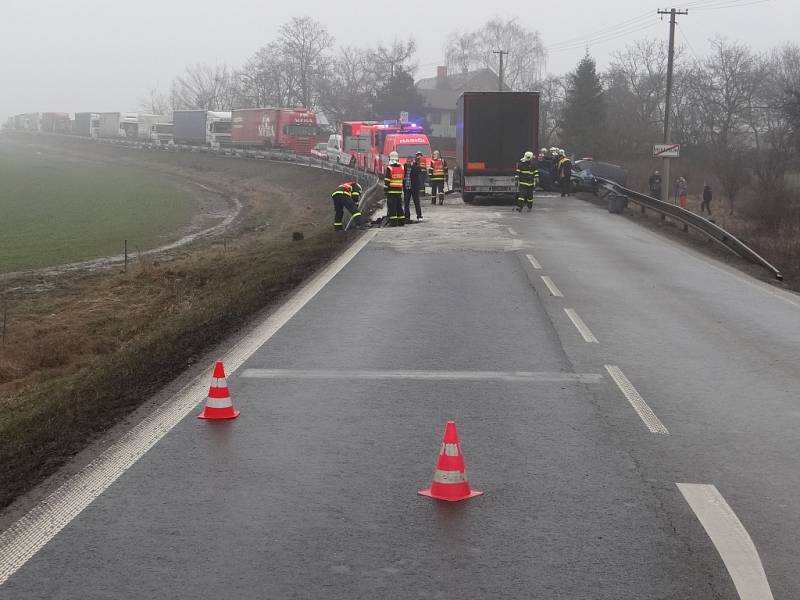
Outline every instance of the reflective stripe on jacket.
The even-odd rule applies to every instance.
[[[521,161],[517,164],[516,173],[520,186],[533,187],[538,183],[538,171],[532,161]]]
[[[402,165],[396,164],[398,165],[390,165],[386,167],[385,173],[384,192],[391,194],[402,194],[403,188],[403,183],[404,169]]]
[[[446,178],[448,169],[446,161],[443,159],[433,159],[428,170],[430,181],[444,181]]]

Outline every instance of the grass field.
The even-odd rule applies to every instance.
[[[0,143],[0,273],[61,264],[101,256],[120,254],[127,238],[130,251],[148,249],[177,238],[177,231],[190,221],[197,204],[191,193],[173,179],[141,168],[123,165],[104,165],[88,161],[63,158],[56,152],[43,152]]]
[[[28,162],[47,156],[65,157],[80,164],[94,164],[105,173],[149,172],[151,182],[159,179],[210,186],[242,202],[242,211],[223,239],[200,239],[173,253],[133,256],[128,269],[79,269],[48,277],[25,273],[7,277],[0,287],[0,319],[7,308],[8,321],[4,345],[0,341],[0,530],[7,515],[1,509],[49,474],[204,355],[215,344],[247,324],[254,314],[272,305],[349,244],[358,232],[333,232],[330,193],[342,179],[336,174],[289,165],[221,157],[206,154],[138,151],[92,142],[58,137],[18,136],[0,141],[0,148],[14,146],[17,157],[25,156]],[[301,232],[304,238],[295,242],[294,232]]]

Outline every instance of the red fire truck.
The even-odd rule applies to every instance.
[[[316,114],[305,109],[263,108],[232,110],[232,121],[231,144],[236,147],[262,148],[267,149],[273,148],[290,150],[299,154],[309,154],[317,142],[317,123]]]
[[[344,152],[349,153],[351,166],[378,174],[382,173],[388,163],[388,156],[393,151],[398,152],[402,162],[412,159],[418,151],[423,153],[423,166],[427,168],[431,159],[431,149],[429,140],[422,127],[412,123],[405,124],[394,121],[358,121],[356,122],[343,122],[342,129]]]

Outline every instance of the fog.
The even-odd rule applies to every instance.
[[[615,49],[642,37],[666,37],[668,28],[654,13],[665,5],[647,0],[576,0],[569,2],[522,3],[509,0],[498,0],[488,3],[421,2],[391,3],[336,2],[313,0],[297,3],[191,0],[120,2],[116,1],[4,0],[0,26],[0,119],[21,112],[54,111],[114,111],[137,110],[141,98],[155,85],[167,91],[172,80],[186,65],[200,61],[238,66],[275,35],[281,24],[293,16],[310,16],[324,23],[337,44],[364,46],[412,37],[418,42],[416,77],[429,76],[443,60],[443,42],[453,29],[475,29],[492,16],[517,16],[522,25],[539,31],[548,53],[546,71],[560,73],[571,70],[587,49],[603,68]],[[689,15],[680,18],[676,39],[689,53],[703,55],[709,38],[718,35],[745,42],[758,50],[797,39],[796,27],[800,20],[800,3],[795,0],[691,0],[676,8],[689,8]],[[620,34],[598,35],[621,23]],[[357,6],[377,6],[373,14],[358,11]]]

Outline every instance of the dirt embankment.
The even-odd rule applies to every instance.
[[[47,149],[94,160],[131,162],[207,186],[241,202],[241,214],[222,237],[204,238],[166,253],[132,256],[126,272],[120,265],[24,274],[1,281],[8,313],[4,343],[0,348],[0,508],[53,471],[188,366],[205,351],[244,324],[258,311],[276,302],[348,244],[352,234],[333,234],[329,193],[338,181],[333,174],[294,166],[205,155],[136,151],[63,138],[41,142]],[[303,240],[293,241],[293,232],[302,232]]]

